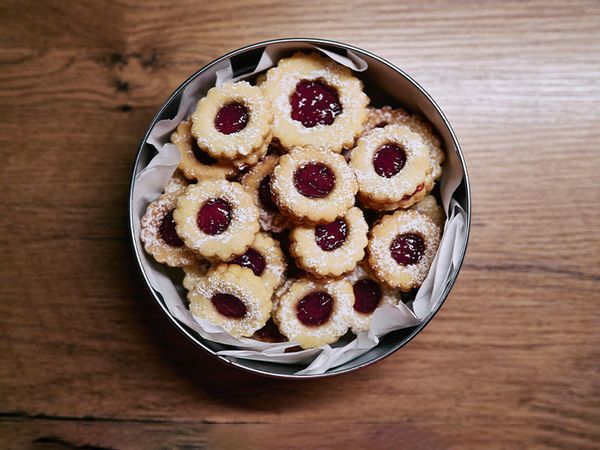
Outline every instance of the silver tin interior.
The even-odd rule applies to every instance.
[[[452,197],[459,202],[467,214],[465,242],[462,247],[459,267],[455,268],[436,308],[419,326],[392,332],[382,338],[379,345],[360,357],[322,374],[314,375],[294,375],[303,366],[277,364],[258,361],[244,360],[217,355],[216,351],[222,350],[226,346],[205,340],[192,330],[179,322],[170,314],[161,295],[151,287],[143,268],[136,247],[132,246],[138,268],[150,293],[171,322],[200,348],[226,364],[261,375],[279,378],[294,379],[302,379],[326,377],[350,372],[374,363],[390,355],[404,346],[424,328],[435,315],[446,299],[459,273],[467,248],[471,219],[471,196],[466,165],[457,138],[443,113],[427,92],[403,71],[387,61],[367,51],[339,42],[320,39],[296,38],[271,40],[247,46],[231,52],[204,66],[179,86],[162,106],[150,124],[137,152],[130,182],[129,209],[129,225],[131,242],[136,239],[133,228],[133,212],[132,203],[133,185],[136,175],[146,166],[156,153],[155,149],[146,143],[151,130],[157,121],[171,118],[175,116],[182,92],[189,82],[197,76],[205,76],[223,61],[231,57],[235,72],[243,73],[253,68],[265,47],[274,45],[289,49],[290,53],[316,45],[342,53],[349,49],[365,60],[369,66],[366,72],[359,74],[374,105],[383,105],[400,106],[423,115],[435,126],[442,140],[448,158],[455,158],[454,162],[460,165],[464,174],[463,181]],[[378,82],[376,91],[368,87],[376,85],[374,80],[389,80],[384,83]]]

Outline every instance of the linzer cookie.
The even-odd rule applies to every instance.
[[[171,136],[171,142],[176,145],[180,153],[181,159],[178,168],[188,180],[213,179],[223,179],[234,175],[236,171],[234,167],[219,162],[198,146],[191,133],[191,120],[187,119],[179,124],[176,130]]]
[[[415,133],[411,132],[408,127],[400,125],[389,125],[383,128],[375,128],[361,137],[351,154],[350,165],[353,169],[359,185],[359,197],[362,203],[369,208],[377,210],[394,210],[400,208],[406,208],[420,200],[427,194],[427,190],[433,186],[432,171],[428,149],[423,140]]]
[[[440,229],[426,216],[414,210],[398,211],[392,215],[384,215],[371,231],[371,236],[368,246],[368,263],[376,277],[390,286],[399,288],[403,291],[407,292],[420,286],[426,277],[440,242]]]
[[[168,181],[164,189],[164,193],[170,193],[179,191],[185,189],[189,184],[188,179],[184,176],[180,170],[176,170]]]
[[[411,114],[401,108],[393,109],[387,105],[381,108],[368,108],[369,112],[367,121],[365,125],[365,132],[377,127],[384,127],[390,124],[406,125],[413,132],[417,133],[425,142],[428,147],[430,155],[430,160],[432,167],[432,175],[433,180],[437,180],[441,177],[442,171],[442,165],[445,159],[445,155],[441,147],[441,141],[429,123],[420,116],[416,114]]]
[[[444,225],[446,217],[443,209],[437,202],[436,198],[432,195],[427,195],[424,199],[413,205],[410,209],[414,210],[430,218],[435,225],[442,229]]]
[[[230,264],[236,264],[251,269],[253,273],[261,279],[265,287],[272,292],[279,287],[284,280],[284,275],[287,265],[282,251],[278,242],[273,239],[266,233],[258,233],[254,241],[244,254],[238,256],[227,262]]]
[[[185,246],[183,241],[176,231],[176,226],[173,218],[173,214],[180,191],[164,194],[155,201],[149,204],[144,215],[141,220],[141,232],[140,237],[144,245],[145,250],[154,257],[155,260],[173,267],[180,267],[196,263],[197,259],[195,253]]]
[[[314,226],[307,226],[303,225],[295,227],[290,234],[290,251],[300,268],[318,277],[336,277],[353,270],[358,262],[363,259],[368,241],[367,237],[368,227],[361,210],[354,206],[341,218],[327,224],[321,224]]]
[[[297,222],[307,224],[329,223],[344,215],[348,209],[354,205],[354,201],[358,186],[353,173],[342,155],[309,147],[296,147],[287,154],[281,156],[273,171],[270,183],[273,198],[281,212]]]
[[[273,200],[270,183],[273,169],[277,163],[279,158],[275,155],[269,155],[249,170],[243,177],[241,182],[253,196],[255,203],[259,209],[259,220],[262,230],[280,233],[289,226],[289,222],[288,218],[282,215]]]
[[[368,331],[370,327],[372,316],[376,310],[378,308],[385,304],[397,304],[399,301],[399,292],[376,279],[369,268],[364,264],[359,264],[352,273],[345,276],[344,279],[352,284],[354,300],[350,318],[350,326],[352,331],[356,334],[360,332]]]
[[[176,208],[173,214],[177,232],[186,245],[206,258],[218,258],[222,260],[227,260],[233,256],[243,254],[252,243],[259,229],[258,218],[258,210],[253,201],[252,197],[246,191],[241,184],[224,180],[208,180],[199,182],[195,185],[190,185],[178,199]]]
[[[273,116],[270,103],[263,95],[261,89],[243,81],[235,83],[225,83],[220,86],[211,88],[205,97],[200,100],[192,117],[192,134],[196,140],[199,147],[208,153],[214,158],[229,162],[236,161],[239,165],[243,161],[254,160],[252,157],[255,152],[262,151],[266,153],[266,149],[270,140]]]
[[[188,297],[192,314],[222,328],[226,332],[235,337],[250,336],[265,325],[270,316],[272,305],[270,300],[271,292],[265,289],[263,283],[250,269],[235,265],[227,265],[223,264],[218,266],[198,281],[192,291],[188,293]]]
[[[317,281],[306,278],[302,278],[293,282],[276,301],[273,312],[273,319],[278,326],[281,333],[291,341],[298,343],[303,348],[311,348],[335,342],[348,331],[349,317],[353,302],[352,286],[347,282],[342,280]]]
[[[364,95],[362,82],[351,74],[351,70],[315,53],[308,54],[297,53],[289,58],[281,59],[276,66],[268,71],[266,78],[260,85],[271,102],[274,110],[273,135],[285,148],[306,145],[339,153],[346,147],[351,147],[362,131],[367,115],[368,96]]]

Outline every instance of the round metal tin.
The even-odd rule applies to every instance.
[[[200,69],[178,87],[162,106],[151,122],[140,144],[135,160],[131,176],[128,212],[130,237],[137,266],[146,286],[154,299],[170,321],[178,329],[200,348],[220,361],[237,368],[260,375],[285,379],[304,379],[328,377],[354,371],[372,364],[394,353],[408,343],[422,330],[426,327],[445,301],[457,278],[466,252],[470,230],[471,216],[471,195],[467,170],[463,154],[455,134],[443,113],[428,93],[415,81],[400,69],[382,58],[372,53],[350,45],[330,40],[307,38],[287,38],[266,41],[246,46],[224,55]],[[466,235],[460,254],[460,263],[453,271],[435,310],[417,327],[394,331],[383,337],[378,345],[362,356],[321,374],[311,375],[298,375],[294,373],[304,367],[239,359],[217,355],[217,351],[226,347],[219,344],[205,340],[194,331],[176,320],[169,312],[160,294],[151,287],[141,262],[138,251],[133,243],[137,238],[134,233],[132,200],[135,177],[156,152],[147,142],[151,130],[159,120],[173,118],[176,112],[183,89],[198,75],[210,70],[228,58],[234,58],[243,64],[246,56],[256,55],[266,47],[275,44],[290,45],[290,51],[308,45],[317,45],[337,52],[350,50],[368,62],[384,70],[393,72],[394,80],[406,84],[407,90],[403,93],[402,104],[421,113],[433,122],[443,141],[446,152],[455,152],[464,176],[461,184],[453,195],[466,212]]]

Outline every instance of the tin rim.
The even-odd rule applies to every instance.
[[[180,85],[173,92],[161,106],[151,121],[144,136],[139,144],[131,174],[128,207],[128,216],[130,244],[134,254],[137,268],[144,281],[144,285],[160,308],[174,326],[190,340],[211,356],[228,365],[246,372],[268,377],[280,379],[312,379],[330,377],[353,372],[376,363],[393,354],[406,345],[425,328],[438,312],[446,300],[458,277],[464,261],[470,235],[471,215],[471,191],[468,173],[462,150],[452,127],[441,109],[427,91],[405,72],[390,62],[364,49],[337,41],[317,38],[279,38],[251,44],[229,52],[207,64],[195,72]],[[195,77],[219,63],[227,59],[246,52],[273,44],[294,42],[318,45],[327,45],[369,56],[390,68],[402,76],[424,95],[440,116],[451,138],[464,174],[464,178],[466,209],[466,220],[465,225],[466,237],[460,253],[459,264],[454,276],[446,286],[436,307],[421,324],[415,327],[413,331],[393,345],[384,353],[358,365],[340,370],[333,369],[321,374],[310,374],[304,375],[275,373],[247,366],[216,353],[190,332],[190,329],[178,321],[171,315],[166,306],[151,287],[141,262],[135,243],[135,235],[133,225],[133,189],[139,161],[150,132],[165,110],[171,103]]]

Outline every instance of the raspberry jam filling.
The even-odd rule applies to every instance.
[[[358,313],[369,314],[375,310],[381,301],[382,295],[380,285],[373,280],[366,279],[356,282],[353,286],[355,301],[353,307]]]
[[[296,306],[297,312],[297,317],[304,325],[311,326],[319,326],[327,322],[331,315],[333,308],[333,300],[332,296],[325,292],[312,292],[300,300]]]
[[[211,199],[204,204],[200,209],[197,216],[197,226],[205,233],[211,235],[217,235],[223,233],[228,227],[231,221],[232,213],[230,205],[225,201],[221,199]]]
[[[243,318],[246,314],[247,310],[245,305],[240,299],[233,295],[224,293],[218,293],[212,296],[211,301],[213,305],[217,310],[221,314],[226,317],[238,319]]]
[[[225,105],[220,108],[214,120],[214,126],[220,133],[228,135],[239,132],[246,127],[249,119],[249,115],[246,106],[238,102],[233,102]]]
[[[202,164],[211,165],[216,164],[217,160],[213,158],[206,152],[201,149],[198,145],[195,139],[192,138],[192,151],[195,158],[198,161]]]
[[[422,184],[418,185],[415,191],[411,194],[404,195],[402,198],[402,200],[408,200],[413,196],[422,190],[423,190],[424,186],[423,182]]]
[[[389,178],[397,174],[403,167],[406,161],[406,154],[403,148],[393,143],[388,143],[380,147],[373,157],[373,163],[376,173],[380,176]]]
[[[296,85],[296,89],[290,99],[292,119],[301,122],[304,127],[311,128],[317,125],[328,125],[332,124],[336,116],[342,113],[342,106],[340,102],[337,90],[318,78],[317,80],[302,80]]]
[[[264,272],[266,265],[266,261],[262,254],[253,249],[248,249],[244,254],[237,257],[230,262],[236,264],[243,267],[250,268],[256,276],[260,276]]]
[[[181,239],[176,232],[175,223],[173,217],[173,211],[169,211],[164,217],[159,227],[159,236],[164,242],[170,246],[175,247],[180,247],[184,245],[184,243]]]
[[[324,251],[331,251],[341,247],[347,238],[348,228],[347,224],[344,219],[339,219],[331,223],[323,225],[319,225],[315,227],[315,241],[320,248]]]
[[[425,249],[425,243],[422,237],[413,233],[406,233],[397,236],[393,241],[390,247],[391,256],[399,265],[410,265],[415,264],[420,260],[424,253]]]
[[[277,207],[274,202],[272,198],[272,192],[270,186],[271,175],[266,175],[260,183],[258,194],[260,203],[263,207],[265,209],[269,211],[276,212],[278,211]]]
[[[311,162],[296,170],[294,174],[294,184],[297,190],[303,195],[309,198],[324,198],[333,190],[335,183],[335,175],[325,164]]]

